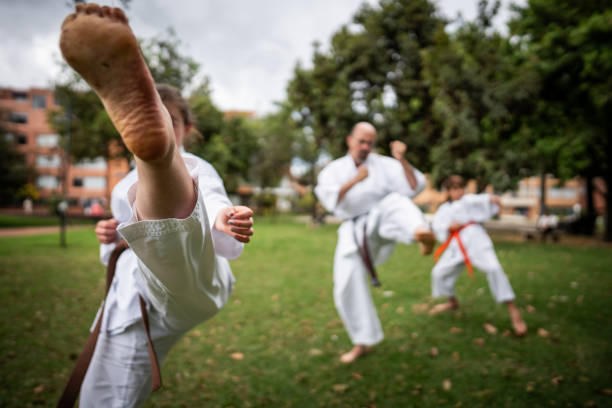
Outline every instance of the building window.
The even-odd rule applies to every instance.
[[[102,157],[98,157],[94,159],[86,159],[82,160],[75,164],[75,167],[80,169],[101,170],[106,170],[107,166],[106,160]]]
[[[17,137],[17,143],[23,145],[27,144],[28,140],[27,136],[22,134],[19,134]]]
[[[59,135],[55,134],[41,134],[37,136],[37,145],[41,147],[58,147],[59,145]]]
[[[61,165],[61,159],[59,155],[40,155],[36,157],[36,164],[38,167],[53,168],[59,168]]]
[[[24,124],[28,122],[28,117],[27,113],[17,112],[11,112],[9,116],[9,121],[13,123],[17,123]]]
[[[54,189],[59,187],[59,181],[57,177],[49,175],[42,175],[37,178],[37,182],[36,183],[38,188],[43,188]]]
[[[14,134],[9,132],[8,132],[4,134],[4,140],[9,143],[14,143],[16,139]]]
[[[13,92],[12,95],[13,100],[18,101],[26,101],[28,96],[26,92]]]
[[[85,189],[96,190],[102,190],[106,188],[106,178],[104,177],[84,177],[83,180],[83,186]]]
[[[83,179],[81,178],[76,177],[74,178],[72,183],[74,187],[83,187]]]
[[[41,94],[34,94],[32,97],[32,107],[42,109],[46,108],[46,96]]]

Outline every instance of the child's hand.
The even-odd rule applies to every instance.
[[[250,208],[243,206],[232,206],[222,209],[217,215],[214,226],[215,229],[228,235],[240,242],[247,243],[250,241],[250,237],[254,233],[252,228],[253,224],[253,212]]]
[[[499,196],[491,195],[490,200],[491,203],[494,204],[495,204],[501,207],[501,200]]]
[[[452,222],[448,228],[449,232],[454,232],[459,230],[462,228],[462,224],[456,222]]]
[[[118,241],[119,239],[117,232],[118,221],[113,218],[106,220],[102,220],[97,223],[95,229],[95,233],[98,240],[101,244],[108,244],[113,243]]]

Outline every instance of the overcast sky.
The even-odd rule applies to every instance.
[[[126,13],[137,38],[150,38],[165,31],[167,27],[173,27],[183,44],[182,52],[200,63],[200,75],[210,77],[215,103],[222,109],[252,110],[262,114],[272,110],[275,102],[284,99],[286,84],[298,59],[309,67],[313,41],[319,41],[325,48],[331,36],[341,25],[349,22],[364,0],[132,0]],[[58,75],[60,54],[58,48],[59,31],[62,20],[71,10],[67,5],[72,0],[0,0],[0,86],[13,88],[48,87]],[[439,11],[448,18],[456,17],[460,11],[467,21],[474,18],[478,0],[437,0]],[[508,8],[509,0],[505,0],[495,25],[502,31],[509,16]],[[120,6],[119,0],[101,0],[99,4]]]

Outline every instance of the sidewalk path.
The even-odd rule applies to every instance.
[[[59,233],[61,228],[58,226],[39,226],[37,227],[30,227],[8,228],[0,228],[0,238],[4,237],[21,236],[37,235]],[[72,230],[76,229],[93,228],[93,225],[76,225],[74,226],[69,226],[66,228]]]

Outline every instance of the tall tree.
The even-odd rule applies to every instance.
[[[557,171],[583,175],[588,181],[596,176],[604,176],[607,186],[606,240],[612,240],[612,221],[609,204],[612,199],[612,168],[610,161],[612,154],[612,135],[609,120],[612,114],[612,1],[528,0],[525,6],[514,6],[517,15],[509,24],[512,33],[533,60],[541,81],[541,90],[539,97],[542,103],[533,122],[544,122],[541,128],[554,119],[563,126],[564,131],[556,135],[558,149]]]
[[[516,47],[492,28],[492,21],[500,6],[499,0],[492,2],[481,0],[478,6],[478,15],[475,21],[462,24],[455,32],[448,34],[442,27],[438,28],[435,44],[424,51],[424,78],[430,86],[434,117],[438,121],[441,131],[430,151],[432,182],[438,183],[454,172],[477,181],[479,190],[490,184],[501,191],[514,187],[519,180],[528,174],[530,166],[534,164],[531,150],[516,149],[516,145],[524,142],[527,129],[522,116],[534,109],[534,98],[538,92],[537,78]]]
[[[26,197],[20,197],[21,193],[28,190],[27,185],[35,179],[36,174],[34,169],[26,164],[26,160],[25,155],[16,148],[15,141],[8,137],[9,133],[2,125],[2,121],[0,120],[0,205],[5,206],[19,204],[19,200]],[[0,111],[0,119],[4,119],[4,112]]]

